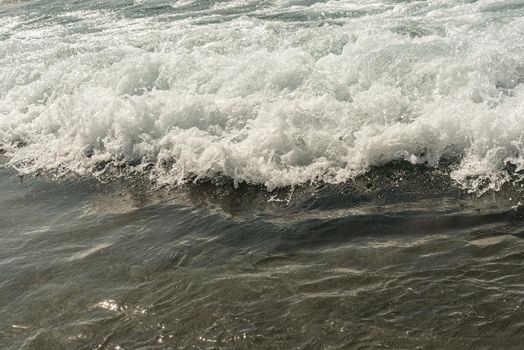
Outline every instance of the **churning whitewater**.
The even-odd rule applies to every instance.
[[[450,166],[450,176],[462,187],[472,191],[496,190],[505,182],[520,179],[524,166],[524,2],[487,0],[379,1],[234,0],[229,2],[178,1],[172,4],[139,1],[87,7],[59,4],[13,4],[0,18],[0,143],[5,163],[22,174],[52,173],[61,176],[76,175],[100,177],[106,174],[143,174],[153,183],[173,185],[225,176],[237,182],[265,185],[268,189],[317,181],[336,183],[348,181],[378,166],[401,160],[430,167]],[[42,15],[38,6],[44,7],[52,15]]]

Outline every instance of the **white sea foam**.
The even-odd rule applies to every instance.
[[[461,158],[451,175],[460,185],[472,190],[496,189],[510,178],[506,164],[511,163],[517,172],[524,169],[524,7],[510,6],[513,1],[483,1],[459,3],[453,0],[401,3],[384,3],[372,0],[356,2],[334,1],[309,5],[302,1],[278,1],[264,8],[251,1],[232,2],[206,11],[197,9],[134,19],[121,12],[105,10],[72,10],[54,19],[33,19],[34,14],[18,14],[0,18],[0,140],[9,164],[23,174],[44,171],[97,176],[111,168],[131,164],[155,183],[178,184],[185,181],[223,176],[272,188],[314,181],[343,182],[370,169],[398,159],[438,167],[444,156]],[[241,17],[235,9],[252,6]]]

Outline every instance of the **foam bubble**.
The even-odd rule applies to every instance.
[[[26,174],[50,171],[59,174],[76,174],[92,176],[133,171],[149,177],[154,184],[174,184],[223,176],[272,188],[316,181],[344,182],[375,167],[399,160],[439,167],[444,158],[460,157],[451,175],[461,185],[475,192],[498,188],[524,170],[523,138],[524,130],[524,25],[522,9],[493,10],[493,1],[459,4],[453,1],[387,4],[376,1],[347,4],[343,2],[316,3],[291,1],[262,8],[252,1],[215,7],[195,13],[189,2],[184,16],[183,9],[151,17],[133,18],[115,10],[73,10],[60,15],[69,18],[67,23],[45,19],[31,20],[32,14],[15,14],[0,21],[0,141],[9,165]],[[146,1],[135,5],[148,7]]]

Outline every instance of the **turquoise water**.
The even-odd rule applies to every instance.
[[[0,5],[0,349],[412,349],[521,349],[524,323],[523,301],[524,270],[522,169],[524,165],[524,1],[293,1],[5,1]]]

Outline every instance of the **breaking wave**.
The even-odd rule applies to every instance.
[[[219,177],[274,188],[314,182],[342,183],[366,173],[369,169],[401,160],[433,168],[450,167],[450,177],[464,189],[481,193],[524,177],[524,7],[509,1],[447,1],[417,2],[276,1],[266,2],[250,0],[201,4],[189,1],[170,4],[138,2],[108,10],[102,1],[97,9],[65,7],[52,16],[40,16],[37,4],[0,18],[0,143],[6,164],[22,174],[53,173],[59,176],[75,175],[101,177],[105,175],[141,174],[157,185],[174,185]]]

